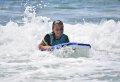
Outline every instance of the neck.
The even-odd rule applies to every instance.
[[[55,36],[56,39],[58,39],[62,36]]]
[[[59,39],[60,37],[61,36],[57,36],[53,33],[55,32],[52,32],[54,36],[55,39]]]

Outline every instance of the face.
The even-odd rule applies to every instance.
[[[63,35],[63,30],[64,30],[62,25],[55,24],[57,25],[54,25],[53,31],[56,37],[61,37],[62,33]]]

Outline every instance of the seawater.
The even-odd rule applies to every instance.
[[[83,0],[78,0],[72,1],[74,0],[68,1],[70,0],[62,1],[55,1],[51,0],[41,1],[36,0],[34,1],[25,0],[17,1],[0,0],[2,6],[0,6],[0,44],[0,81],[3,82],[60,82],[120,82],[120,42],[119,44],[120,38],[120,31],[119,10],[120,6],[119,5],[119,0],[110,1],[106,0],[90,0],[87,1]],[[38,50],[38,45],[43,38],[46,33],[51,32],[51,24],[54,19],[59,19],[63,20],[64,24],[64,33],[68,35],[71,42],[78,42],[91,44],[91,48],[90,52],[89,57],[67,58],[55,56],[60,53],[56,52],[54,56],[52,52],[43,51]],[[81,13],[79,8],[84,9],[85,7],[85,12]],[[72,13],[66,12],[66,10],[71,10]],[[100,15],[100,12],[104,12],[104,14]],[[88,5],[92,5],[93,10],[92,8]],[[97,9],[100,5],[101,8]],[[89,14],[93,14],[90,17]],[[92,11],[93,13],[88,13]],[[84,16],[86,12],[86,17]],[[103,9],[103,5],[105,5],[104,7]]]

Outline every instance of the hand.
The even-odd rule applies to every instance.
[[[52,51],[52,50],[51,46],[46,46],[46,50],[51,51]]]

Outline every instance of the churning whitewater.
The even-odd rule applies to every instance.
[[[41,41],[46,33],[52,32],[51,31],[51,26],[52,22],[51,18],[50,18],[43,16],[36,16],[36,13],[32,7],[28,6],[27,6],[24,12],[24,16],[25,17],[21,18],[24,22],[21,24],[16,23],[18,22],[12,21],[12,20],[5,25],[0,24],[0,81],[3,82],[56,82],[119,82],[120,80],[120,21],[115,21],[111,19],[112,20],[101,21],[100,23],[88,22],[73,24],[68,23],[64,23],[64,28],[65,28],[64,32],[68,35],[71,42],[78,42],[91,44],[91,49],[89,55],[86,57],[79,57],[75,58],[71,57],[60,57],[56,55],[64,55],[59,52],[54,53],[45,51],[41,51],[38,49],[38,45]]]

